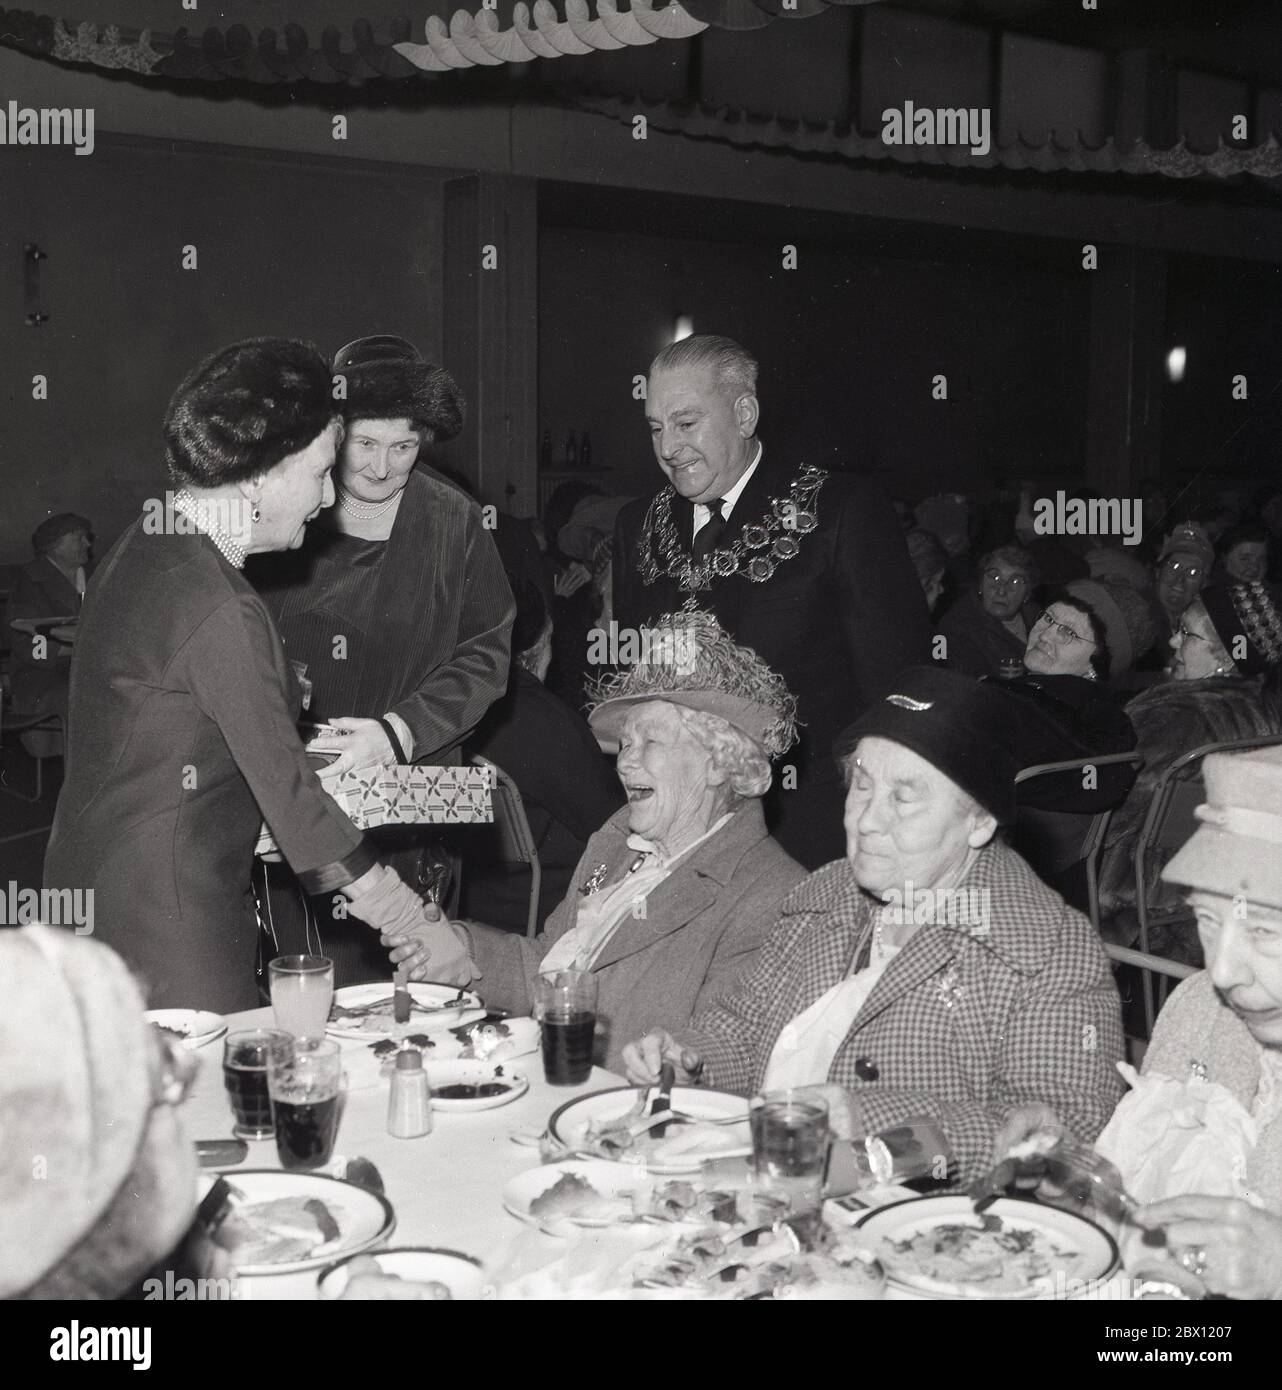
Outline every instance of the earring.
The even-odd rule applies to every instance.
[[[251,514],[251,521],[255,523],[259,522],[261,519],[261,513],[259,508],[256,504],[252,509]]]

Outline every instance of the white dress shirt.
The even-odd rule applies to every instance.
[[[739,498],[755,471],[763,455],[763,444],[757,440],[756,453],[751,463],[732,488],[727,491],[721,499],[723,505],[721,515],[728,520]],[[695,503],[693,508],[694,516],[692,537],[696,535],[713,515],[712,508],[704,504]]]

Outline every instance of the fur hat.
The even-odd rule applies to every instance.
[[[1273,747],[1234,754],[1209,754],[1202,763],[1207,800],[1194,813],[1202,824],[1163,870],[1161,877],[1168,882],[1232,896],[1240,895],[1253,902],[1282,909],[1282,748]]]
[[[1187,521],[1175,526],[1163,542],[1158,558],[1160,563],[1172,556],[1180,555],[1199,564],[1203,575],[1208,575],[1214,562],[1214,548],[1204,527],[1199,522]]]
[[[901,671],[892,684],[891,692],[864,712],[837,740],[838,753],[848,756],[862,737],[880,737],[903,745],[932,765],[1005,825],[1016,819],[1015,777],[1022,765],[1011,746],[1012,698],[997,685],[936,666],[913,666]]]
[[[1151,649],[1157,634],[1155,621],[1149,602],[1129,584],[1119,578],[1102,576],[1096,579],[1071,581],[1066,587],[1066,591],[1089,605],[1104,625],[1106,645],[1109,653],[1111,674],[1116,675],[1128,670]]]
[[[436,443],[456,437],[464,425],[465,399],[453,377],[444,369],[429,363],[415,347],[404,339],[387,334],[356,339],[339,350],[331,366],[335,376],[345,378],[346,397],[341,403],[346,421],[409,419],[415,428],[428,431]]]
[[[645,645],[640,660],[626,671],[602,678],[592,693],[597,702],[589,715],[589,725],[599,737],[618,739],[629,708],[639,703],[659,700],[720,716],[772,758],[780,756],[796,741],[796,700],[780,677],[751,649],[737,645],[710,612],[665,614],[652,626],[641,630]]]
[[[1215,585],[1203,590],[1199,597],[1218,636],[1239,671],[1246,676],[1258,675],[1282,664],[1282,595],[1275,587],[1261,583],[1243,583],[1230,585]]]
[[[0,1054],[6,1059],[0,1089],[0,1208],[4,1213],[4,1238],[0,1242],[0,1299],[20,1293],[40,1281],[96,1226],[134,1166],[151,1110],[150,1034],[138,987],[120,957],[105,946],[62,929],[34,926],[0,932],[0,978],[4,983],[4,1005],[0,1012]]]
[[[170,475],[177,481],[207,488],[240,481],[268,471],[287,457],[308,447],[340,413],[331,395],[331,377],[326,362],[312,346],[297,340],[262,338],[235,342],[202,361],[177,389],[167,409],[163,430]]]

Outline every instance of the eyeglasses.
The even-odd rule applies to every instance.
[[[200,1059],[187,1049],[179,1039],[152,1025],[147,1025],[154,1041],[154,1052],[152,1072],[152,1106],[180,1106],[189,1096],[200,1068]]]
[[[1024,575],[1007,575],[996,569],[992,568],[985,571],[982,578],[994,584],[1003,583],[1012,588],[1021,588],[1028,582]]]
[[[1181,623],[1176,630],[1177,635],[1183,640],[1193,639],[1197,640],[1208,641],[1209,639],[1198,633],[1192,631],[1188,629]]]
[[[1164,562],[1163,568],[1166,573],[1173,577],[1182,575],[1194,580],[1198,579],[1201,575],[1202,569],[1201,565],[1185,563],[1175,558],[1170,558]]]
[[[1080,635],[1066,623],[1058,622],[1049,611],[1041,613],[1036,625],[1048,625],[1053,628],[1060,640],[1066,643],[1074,641],[1082,642],[1092,646],[1097,645],[1094,641]]]

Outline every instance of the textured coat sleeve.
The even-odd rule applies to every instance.
[[[414,738],[414,761],[430,761],[435,753],[454,748],[473,730],[491,704],[503,694],[507,685],[511,627],[516,609],[496,546],[480,521],[479,511],[468,511],[464,569],[456,590],[460,606],[457,640],[453,656],[433,671],[423,686],[396,706],[393,712],[405,720]]]
[[[950,1142],[960,1184],[975,1181],[992,1165],[995,1132],[1014,1108],[1032,1103],[1048,1104],[1076,1136],[1092,1143],[1110,1116],[1124,1089],[1115,1065],[1123,1056],[1120,1008],[1106,960],[1088,922],[1074,913],[1066,921],[1057,948],[1041,971],[1020,988],[1003,1026],[997,1021],[999,1047],[988,1097],[946,1103],[926,1090],[861,1090],[855,1094],[867,1133],[882,1131],[916,1114],[934,1116]]]
[[[805,932],[804,920],[778,921],[767,936],[756,965],[743,975],[733,991],[698,1011],[678,1040],[704,1059],[703,1084],[723,1089],[744,1092],[751,1090],[760,1053],[766,1042],[781,981],[789,979]]]
[[[282,853],[309,892],[323,892],[342,887],[358,878],[377,862],[360,832],[324,790],[309,764],[282,691],[282,676],[275,657],[281,643],[260,600],[242,594],[222,604],[202,623],[180,652],[193,701],[219,728],[232,756],[250,788]]]
[[[924,594],[914,569],[896,515],[879,488],[862,479],[842,479],[848,484],[835,539],[836,619],[843,624],[846,649],[857,691],[869,702],[905,667],[930,661],[930,624]]]

